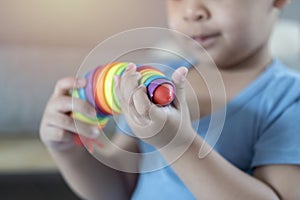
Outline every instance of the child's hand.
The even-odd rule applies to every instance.
[[[138,83],[141,76],[136,70],[136,65],[130,64],[121,78],[117,76],[115,79],[115,88],[118,99],[120,101],[122,112],[125,116],[128,123],[135,135],[144,141],[158,148],[165,146],[172,141],[175,146],[183,144],[188,140],[190,140],[190,136],[184,133],[191,133],[192,126],[191,124],[188,107],[185,98],[185,91],[184,89],[185,79],[187,72],[187,68],[181,67],[175,71],[172,77],[174,83],[176,87],[176,98],[173,103],[175,106],[159,107],[153,104],[148,98],[145,86],[138,86]],[[176,137],[176,140],[172,140]]]
[[[81,113],[88,116],[96,116],[95,109],[89,103],[77,98],[72,98],[69,94],[69,90],[77,88],[84,87],[87,82],[83,79],[76,79],[72,77],[68,77],[62,79],[57,82],[54,92],[50,98],[49,102],[48,102],[41,122],[40,129],[40,137],[47,147],[58,150],[67,149],[74,145],[73,140],[72,134],[76,134],[79,133],[86,137],[92,138],[96,138],[100,133],[97,127],[92,126],[80,121],[74,119],[69,115],[72,111]]]

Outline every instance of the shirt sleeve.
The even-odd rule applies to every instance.
[[[256,143],[254,147],[254,155],[251,166],[255,167],[263,165],[278,164],[291,164],[300,165],[300,100],[298,99],[281,113],[267,129],[261,134]]]

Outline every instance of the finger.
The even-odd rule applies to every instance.
[[[125,104],[129,104],[133,94],[138,86],[141,75],[140,73],[136,71],[136,67],[134,64],[130,63],[126,69],[120,80],[120,91]]]
[[[68,96],[61,96],[54,98],[50,101],[47,108],[53,112],[67,113],[72,112],[78,112],[82,114],[87,116],[94,117],[96,116],[96,111],[94,107],[89,103],[83,100],[77,98],[73,98]]]
[[[152,104],[151,103],[147,95],[146,87],[144,85],[140,85],[136,90],[133,96],[133,101],[135,109],[138,114],[142,116],[149,116],[149,109],[150,109]]]
[[[79,134],[89,138],[96,138],[100,135],[100,131],[98,127],[76,120],[69,116],[64,114],[59,113],[55,113],[48,117],[48,123],[46,123],[50,126],[56,127],[66,131]]]
[[[86,80],[80,78],[80,79],[72,77],[67,77],[60,79],[56,84],[53,95],[54,97],[63,95],[67,95],[71,89],[76,89],[82,87],[84,87],[86,83]]]
[[[116,96],[121,106],[121,109],[123,109],[123,101],[124,101],[122,97],[122,95],[120,89],[120,77],[119,75],[115,75],[114,78],[114,88]]]
[[[67,143],[72,141],[72,133],[69,132],[60,128],[52,126],[48,126],[47,129],[47,134],[45,134],[41,135],[41,138],[44,143],[48,144],[52,142],[56,142]]]
[[[120,88],[120,78],[119,76],[115,76],[114,81],[115,81],[114,86],[115,84],[115,90],[117,98],[121,101],[120,102],[121,106],[123,115],[125,116],[127,120],[130,119],[134,122],[140,124],[143,120],[138,116],[140,116],[136,110],[135,106],[133,102],[133,95],[128,99],[129,103],[125,103],[126,101],[126,99],[124,102],[123,98],[124,98],[121,93]]]
[[[163,119],[164,120],[166,120],[166,115],[167,117],[165,109],[167,109],[167,107],[158,107],[158,106],[153,104],[150,108],[149,110],[149,114],[151,119],[151,121],[159,121]]]
[[[41,135],[41,139],[46,146],[52,149],[59,150],[65,150],[70,148],[73,146],[74,146],[73,138],[73,134],[70,133],[61,129],[59,129],[55,127],[47,127],[47,134]]]
[[[74,132],[82,136],[84,136],[93,139],[97,138],[102,133],[101,130],[97,126],[91,125],[87,123],[83,122],[79,120],[74,119],[75,128]]]
[[[173,73],[172,78],[173,81],[176,88],[176,97],[173,102],[175,107],[178,108],[181,106],[186,106],[185,88],[186,74],[187,76],[188,69],[185,67],[180,67]]]

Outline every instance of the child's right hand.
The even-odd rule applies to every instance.
[[[40,127],[40,137],[44,144],[49,148],[56,150],[64,150],[70,148],[74,145],[73,139],[73,135],[78,133],[85,137],[92,138],[96,138],[100,133],[98,127],[90,125],[86,123],[73,119],[70,115],[71,112],[78,112],[88,116],[96,116],[95,110],[92,105],[87,102],[83,100],[71,97],[69,93],[70,90],[80,88],[85,86],[86,80],[82,79],[78,79],[71,77],[67,77],[58,81],[56,85],[53,93],[48,102],[44,112]]]

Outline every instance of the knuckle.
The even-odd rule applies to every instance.
[[[58,105],[62,105],[70,108],[72,104],[72,101],[76,100],[76,98],[72,99],[72,97],[68,96],[62,96],[57,99],[57,103]]]
[[[72,102],[72,97],[68,96],[60,96],[57,98],[57,102],[64,105],[71,104]],[[73,99],[76,100],[76,98]]]
[[[58,80],[56,85],[64,85],[66,83],[71,83],[75,81],[75,78],[73,77],[64,77]]]
[[[69,86],[71,87],[75,82],[77,80],[73,77],[66,77],[59,79],[56,83],[55,87],[55,91],[59,91],[65,87],[65,86]]]
[[[89,135],[90,131],[90,125],[87,124],[87,123],[79,121],[80,120],[76,120],[75,124],[76,124],[75,130],[74,131],[79,135],[85,136]]]
[[[61,78],[63,79],[59,79],[56,83],[55,86],[55,90],[59,90],[60,89],[63,84],[64,86],[65,80],[65,78]]]
[[[61,142],[63,140],[64,136],[64,134],[67,132],[62,129],[60,129],[58,130],[54,133],[48,135],[48,140],[46,141],[51,142]]]
[[[61,119],[63,125],[67,127],[69,127],[73,126],[74,122],[74,120],[70,117],[66,117],[68,116],[64,117]]]
[[[65,136],[67,133],[65,130],[61,129],[59,131],[58,129],[57,136],[57,140],[62,141],[65,137]]]
[[[88,114],[89,113],[95,110],[91,104],[81,99],[79,99],[75,98],[74,100],[73,98],[73,102],[69,103],[71,108],[82,113]]]
[[[49,102],[48,107],[51,110],[60,110],[62,108],[70,110],[71,108],[71,102],[72,102],[70,98],[71,97],[65,97],[59,96],[54,98]]]
[[[58,102],[57,99],[58,98],[51,98],[48,102],[46,108],[46,110],[52,110]]]

